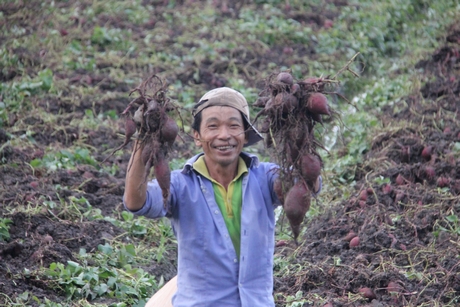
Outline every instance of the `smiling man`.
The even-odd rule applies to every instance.
[[[167,208],[164,208],[161,190],[156,180],[146,183],[142,182],[145,167],[141,161],[140,150],[134,150],[131,159],[132,165],[127,173],[124,200],[125,207],[135,214],[153,218],[166,217],[170,219],[178,244],[178,275],[149,302],[146,306],[170,306],[172,292],[172,307],[212,307],[235,307],[274,306],[273,292],[273,265],[275,221],[274,210],[280,203],[273,189],[277,164],[260,162],[257,157],[243,152],[243,148],[262,140],[262,135],[250,124],[248,104],[243,95],[232,89],[224,87],[211,90],[202,97],[193,110],[194,121],[192,125],[196,145],[204,151],[187,161],[183,169],[173,171],[171,175],[170,196]]]

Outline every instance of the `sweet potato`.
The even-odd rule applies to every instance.
[[[402,185],[406,184],[407,180],[400,174],[398,174],[395,180],[395,183],[398,185]]]
[[[125,144],[126,144],[130,141],[131,137],[135,134],[136,130],[136,125],[132,118],[128,117],[127,117],[125,121]]]
[[[264,108],[265,107],[267,103],[270,98],[269,96],[260,96],[262,97],[258,97],[256,101],[256,102],[252,105],[256,107],[260,107]]]
[[[310,207],[311,197],[310,192],[307,186],[303,181],[304,180],[299,180],[288,192],[286,196],[283,208],[290,225],[294,237],[294,241],[298,244],[297,239],[299,235],[300,231],[300,226],[303,221],[304,217],[306,213]]]
[[[324,94],[317,92],[315,92],[310,95],[307,102],[307,109],[312,113],[318,114],[331,115],[331,113],[328,105],[326,96]]]
[[[280,178],[278,177],[274,182],[274,187],[273,187],[276,194],[282,205],[284,202],[284,197],[283,184]]]
[[[289,93],[285,92],[279,92],[275,97],[274,101],[274,105],[273,107],[277,109],[282,111],[284,113],[292,112],[298,105],[298,99],[293,95]]]
[[[434,178],[436,174],[436,171],[434,167],[430,166],[426,166],[424,170],[426,177],[430,180]]]
[[[277,81],[288,85],[292,85],[293,83],[293,78],[291,74],[287,72],[282,72],[278,74],[276,79]]]
[[[388,195],[389,194],[393,191],[393,189],[391,185],[392,184],[387,184],[389,183],[385,184],[382,187],[382,189],[383,193]]]
[[[312,187],[321,173],[321,162],[320,158],[316,155],[311,153],[306,153],[308,154],[304,154],[301,158],[301,173],[302,177],[307,183],[310,187]]]
[[[300,87],[298,83],[293,83],[290,87],[290,93],[293,95],[295,95],[298,91],[299,93]]]
[[[391,281],[388,284],[386,290],[387,288],[388,293],[394,292],[397,293],[401,292],[403,289],[397,282]]]
[[[137,110],[134,112],[133,119],[136,124],[138,130],[142,130],[141,129],[144,125],[144,105],[140,105]]]
[[[179,130],[179,128],[175,120],[170,117],[166,116],[166,119],[163,124],[160,128],[160,138],[162,142],[166,142],[167,143],[171,146],[174,142],[178,134]]]
[[[325,79],[316,77],[308,77],[298,83],[304,90],[311,92],[310,91],[320,92],[324,91],[326,83],[328,83]]]
[[[135,123],[131,117],[126,117],[125,122],[125,138],[124,143],[113,150],[110,155],[103,160],[103,163],[117,151],[128,145],[131,140],[132,136],[135,134],[136,130],[136,125]]]
[[[352,238],[349,243],[349,247],[352,248],[358,247],[360,243],[360,239],[359,236],[356,236]]]
[[[146,128],[145,126],[146,131],[149,131],[154,132],[156,131],[160,128],[160,124],[165,115],[165,111],[161,108],[159,107],[159,103],[155,100],[153,99],[149,101],[146,111],[144,113]]]
[[[376,296],[372,289],[371,289],[367,287],[363,287],[358,290],[359,292],[363,297],[371,300],[376,298]]]
[[[438,178],[436,182],[437,186],[441,188],[446,187],[450,184],[450,178],[442,176],[438,177]]]
[[[429,161],[431,159],[432,153],[432,146],[425,146],[422,151],[421,154],[422,158],[426,161]]]
[[[154,164],[154,174],[162,191],[162,194],[165,205],[167,201],[169,196],[170,186],[170,170],[168,161],[162,153],[159,153]]]
[[[362,190],[361,192],[360,190],[359,196],[359,200],[366,201],[367,201],[368,197],[368,194],[367,190]]]
[[[344,240],[350,242],[353,238],[357,237],[357,235],[353,230],[349,230],[351,231],[344,237]]]
[[[299,103],[297,98],[292,94],[288,93],[285,93],[283,96],[283,112],[291,112],[296,108],[297,108]]]
[[[262,133],[268,133],[270,128],[270,118],[266,117],[260,126],[259,131]]]

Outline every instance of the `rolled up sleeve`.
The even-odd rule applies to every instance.
[[[321,174],[318,178],[319,184],[318,190],[317,191],[313,193],[314,198],[315,197],[319,194],[320,194],[321,190],[322,190],[323,180]]]
[[[126,210],[134,214],[134,215],[143,216],[150,218],[158,218],[166,216],[167,212],[164,206],[162,191],[157,181],[158,180],[151,180],[147,185],[146,201],[141,209],[135,211],[128,209],[123,198],[123,203]],[[170,195],[174,194],[173,193],[173,188],[171,184],[170,191]],[[170,196],[169,203],[171,200]]]

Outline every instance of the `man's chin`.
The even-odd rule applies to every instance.
[[[231,165],[235,160],[235,158],[231,157],[233,158],[228,157],[230,158],[225,158],[217,159],[218,164],[219,164],[223,167],[227,167]]]

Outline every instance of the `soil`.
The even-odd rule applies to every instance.
[[[295,274],[275,279],[275,291],[293,295],[299,291],[309,295],[317,294],[335,306],[440,306],[457,302],[460,295],[460,260],[458,256],[460,248],[458,223],[448,221],[448,215],[454,218],[460,216],[460,158],[452,152],[453,146],[460,143],[460,127],[459,122],[460,108],[458,71],[460,45],[456,39],[454,44],[447,43],[426,60],[420,61],[417,65],[430,80],[417,92],[398,103],[385,109],[381,119],[384,126],[391,127],[375,137],[357,176],[357,189],[355,194],[313,221],[308,226],[302,246],[298,248],[291,243],[278,247],[277,252],[287,256],[295,254],[294,261],[307,268]],[[372,298],[365,298],[359,294],[363,287],[370,288],[374,294]],[[359,246],[350,247],[350,232],[359,237]],[[389,178],[391,182],[375,184],[375,178]],[[431,156],[422,155],[423,149],[431,147]],[[452,43],[459,33],[454,31],[448,37]],[[394,282],[399,286],[388,291],[389,282]],[[285,302],[278,301],[276,306],[284,306]]]
[[[460,158],[452,153],[453,144],[460,142],[460,81],[459,77],[460,49],[459,25],[453,25],[444,46],[417,66],[429,80],[419,91],[383,111],[381,120],[389,129],[376,136],[357,173],[355,193],[309,224],[298,248],[291,242],[277,246],[276,253],[285,255],[305,269],[287,276],[276,274],[274,291],[294,296],[300,290],[307,297],[316,295],[337,306],[429,306],[434,300],[440,305],[451,303],[460,293],[459,226],[445,218],[460,215]],[[20,120],[33,134],[35,142],[29,149],[5,145],[9,132],[21,137],[26,130],[12,129],[19,122],[13,113],[7,126],[0,130],[0,216],[11,219],[9,240],[0,243],[0,293],[13,298],[26,291],[41,299],[46,298],[57,302],[65,300],[65,294],[55,290],[50,281],[23,274],[25,269],[32,271],[56,262],[76,261],[74,256],[82,248],[89,252],[115,237],[125,235],[123,230],[106,221],[85,219],[69,223],[63,211],[42,205],[73,197],[86,198],[93,208],[100,209],[103,215],[115,217],[121,212],[125,173],[130,155],[129,149],[110,160],[118,169],[113,175],[101,172],[93,165],[78,165],[75,170],[59,170],[52,172],[31,168],[28,161],[43,157],[44,149],[51,145],[61,149],[75,142],[86,144],[97,161],[104,160],[108,149],[119,147],[121,126],[112,128],[104,127],[88,130],[68,126],[65,130],[56,130],[40,118],[30,114]],[[89,107],[97,113],[115,109],[119,115],[129,102],[127,84],[116,82],[104,75],[92,75],[84,71],[76,71],[73,75],[57,76],[72,82],[98,86],[102,90],[110,90],[119,94],[108,107],[106,101],[81,97],[79,105],[53,97],[36,101],[35,106],[60,116],[62,122],[81,117]],[[199,78],[195,78],[191,70],[174,77],[185,82],[206,83],[209,88],[228,85],[220,73],[228,63],[203,63]],[[256,58],[260,69],[287,50],[279,46],[262,54],[229,55],[245,63]],[[175,254],[170,260],[145,269],[151,274],[162,275],[168,280],[174,276]],[[294,19],[321,27],[336,15],[319,13],[314,16],[289,16]],[[176,144],[171,157],[189,158],[192,153],[181,144]],[[352,248],[346,238],[351,230],[361,239],[359,245]],[[27,62],[40,62],[28,50],[16,50]],[[0,81],[10,80],[22,72],[13,70],[0,74]],[[361,287],[371,288],[375,298],[365,298],[358,294]],[[27,214],[6,209],[24,205],[31,209]],[[422,157],[422,149],[432,145],[432,155],[427,159]],[[390,179],[389,185],[374,183],[379,176]],[[398,288],[387,291],[389,281],[397,282]],[[12,14],[21,8],[12,5],[8,8]],[[314,47],[309,45],[305,53],[314,53]],[[277,299],[276,306],[285,306],[286,302]],[[0,304],[6,304],[5,298],[0,295]],[[103,23],[121,21],[100,19]],[[133,32],[142,30],[132,26]],[[275,274],[282,269],[275,266]],[[277,63],[290,66],[294,63]],[[366,201],[360,192],[365,191]]]

